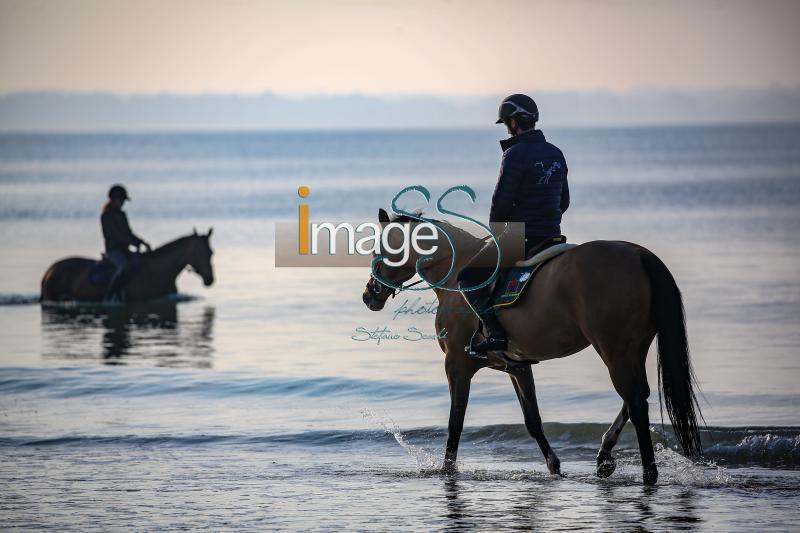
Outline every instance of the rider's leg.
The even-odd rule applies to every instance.
[[[470,306],[476,313],[486,329],[485,339],[475,344],[471,348],[475,353],[482,354],[492,351],[505,351],[508,346],[507,335],[490,303],[492,285],[489,284],[481,288],[473,290],[463,290],[462,293]],[[463,289],[479,285],[487,280],[495,269],[478,267],[468,267],[461,271],[458,277],[458,287]]]
[[[127,254],[121,251],[107,252],[106,256],[109,260],[116,268],[106,293],[105,299],[108,301],[115,300],[121,300],[121,292],[126,280],[126,276],[128,268],[128,259]]]

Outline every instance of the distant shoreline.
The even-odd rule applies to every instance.
[[[385,128],[308,128],[286,129],[253,128],[185,129],[100,129],[96,130],[84,129],[5,129],[0,124],[0,136],[98,136],[107,135],[130,136],[164,135],[168,136],[191,135],[203,136],[226,135],[267,135],[342,134],[356,134],[429,133],[464,132],[497,134],[498,139],[505,137],[502,131],[490,128],[468,127],[407,127]],[[800,119],[788,119],[784,121],[750,121],[706,123],[656,124],[591,126],[541,126],[542,130],[548,132],[577,131],[619,131],[652,130],[711,129],[739,127],[771,128],[778,127],[800,127]]]
[[[0,132],[146,132],[341,131],[453,130],[470,129],[503,131],[493,123],[501,95],[388,95],[345,94],[285,95],[271,93],[239,95],[231,94],[134,94],[58,92],[18,92],[0,94]],[[800,87],[773,87],[741,89],[726,88],[695,90],[641,89],[624,92],[599,91],[579,92],[530,91],[540,105],[542,129],[582,128],[679,127],[701,125],[800,123]]]

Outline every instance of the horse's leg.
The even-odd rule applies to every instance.
[[[609,477],[615,470],[616,466],[615,461],[611,453],[618,440],[620,434],[629,418],[627,407],[624,404],[617,417],[602,438],[602,444],[597,456],[597,476],[602,478]]]
[[[534,381],[530,365],[529,365],[509,373],[524,415],[525,424],[529,433],[537,442],[545,458],[550,474],[560,475],[560,461],[550,446],[544,434],[542,422],[537,402]]]
[[[646,485],[652,485],[656,483],[658,475],[650,432],[647,397],[648,399],[650,391],[646,376],[644,362],[646,355],[642,356],[637,355],[633,358],[618,360],[609,367],[611,378],[615,388],[622,397],[636,431],[643,468],[643,480]]]
[[[650,431],[647,398],[650,394],[639,394],[630,401],[628,407],[632,422],[636,430],[640,451],[643,468],[643,482],[647,485],[653,485],[657,482],[658,474],[653,448]]]
[[[448,434],[444,464],[444,472],[455,472],[458,448],[468,402],[471,382],[475,372],[462,368],[457,364],[446,364],[446,368],[451,402],[448,427]]]

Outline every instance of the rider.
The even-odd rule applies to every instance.
[[[559,236],[561,217],[568,207],[570,200],[567,179],[567,165],[561,150],[546,141],[543,132],[534,128],[539,118],[538,107],[531,97],[521,94],[513,94],[504,99],[499,107],[497,124],[504,123],[511,138],[500,141],[503,154],[498,181],[491,201],[490,222],[523,222],[525,226],[525,255],[555,236]],[[480,289],[462,292],[473,310],[478,314],[486,329],[485,339],[473,346],[474,352],[481,354],[491,351],[505,351],[508,346],[507,336],[497,316],[488,301],[492,285],[488,285]],[[479,285],[487,280],[495,269],[479,266],[463,269],[458,278],[460,288]],[[490,242],[484,250],[495,253],[494,244]],[[478,265],[480,253],[470,262]]]
[[[130,199],[125,188],[121,185],[117,184],[111,187],[108,194],[109,201],[104,205],[101,216],[102,230],[105,242],[105,256],[116,268],[106,294],[106,300],[121,300],[121,291],[125,283],[129,265],[129,247],[134,246],[137,252],[142,245],[148,252],[152,250],[149,244],[134,234],[130,228],[126,214],[122,209],[124,202]]]

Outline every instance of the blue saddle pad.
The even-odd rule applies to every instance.
[[[541,266],[548,261],[533,266],[523,267],[513,267],[502,272],[496,284],[491,297],[491,305],[494,309],[510,306],[515,304],[537,272]]]
[[[111,280],[116,269],[114,265],[107,261],[101,260],[93,263],[88,270],[88,280],[90,284],[101,286],[108,286],[111,282]]]

